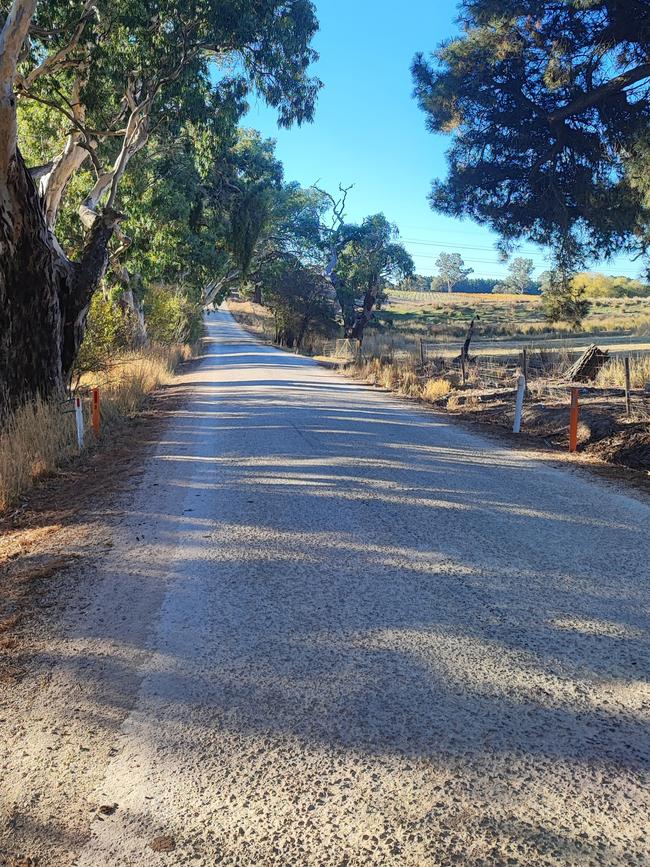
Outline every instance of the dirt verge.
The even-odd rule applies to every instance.
[[[181,385],[170,385],[153,394],[141,412],[126,423],[113,437],[55,474],[40,481],[8,511],[0,515],[0,685],[6,686],[23,678],[29,670],[33,644],[42,618],[65,600],[65,574],[77,562],[91,560],[111,545],[107,519],[115,515],[116,494],[134,487],[148,454],[158,441],[168,418],[184,400],[185,390]]]

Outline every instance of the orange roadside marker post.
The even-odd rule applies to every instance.
[[[99,439],[100,433],[100,403],[99,388],[93,388],[92,393],[92,425],[95,437]]]
[[[579,389],[574,387],[575,388],[571,388],[571,404],[570,413],[569,436],[569,450],[571,454],[577,451],[578,424],[579,420]]]

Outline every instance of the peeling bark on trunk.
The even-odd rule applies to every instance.
[[[108,244],[120,215],[110,211],[97,218],[88,236],[80,261],[72,262],[64,255],[47,225],[41,199],[20,154],[17,150],[8,167],[5,185],[0,185],[0,417],[17,406],[39,395],[47,397],[61,393],[67,383],[84,333],[88,306],[108,264]]]
[[[18,151],[8,168],[6,185],[0,192],[0,413],[38,394],[48,395],[63,389],[64,376],[60,349],[63,331],[61,296],[74,277],[71,264],[54,246],[46,224],[39,196],[20,155]]]
[[[50,171],[41,178],[39,185],[48,226],[53,229],[55,225],[58,212],[63,194],[70,180],[78,169],[82,166],[89,155],[88,150],[78,145],[81,138],[80,133],[74,133],[69,136],[62,153],[53,161]]]

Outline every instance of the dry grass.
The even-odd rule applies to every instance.
[[[39,478],[53,472],[75,456],[78,452],[73,412],[65,412],[72,404],[38,399],[16,411],[5,424],[0,435],[0,511],[4,510]],[[190,356],[190,348],[183,346],[151,347],[138,352],[127,353],[116,359],[107,370],[84,376],[80,384],[81,391],[97,386],[101,389],[102,424],[104,432],[136,413],[151,392],[172,380],[174,370],[180,362]],[[90,408],[86,400],[86,413]]]
[[[421,395],[424,400],[432,402],[436,401],[448,394],[451,390],[451,383],[445,379],[437,378],[439,379],[428,379],[425,383],[422,389]]]
[[[102,422],[108,426],[136,413],[147,396],[158,388],[171,382],[174,377],[174,372],[180,363],[192,356],[189,346],[176,345],[171,347],[153,346],[142,351],[125,353],[118,358],[104,371],[84,375],[80,384],[81,390],[100,387],[102,414]]]
[[[4,509],[12,502],[39,477],[52,471],[73,454],[76,448],[73,415],[62,413],[63,407],[55,403],[47,402],[39,398],[31,404],[23,406],[11,416],[0,435],[0,510]]]
[[[230,298],[228,302],[228,309],[238,323],[251,333],[263,340],[272,342],[275,336],[275,328],[273,314],[267,307],[253,303],[252,301]]]
[[[625,387],[625,368],[623,359],[617,358],[610,361],[601,368],[596,379],[596,385],[602,387]],[[630,369],[631,387],[636,388],[644,388],[650,381],[650,356],[639,356],[630,358]]]
[[[354,363],[347,366],[346,372],[367,382],[395,392],[406,397],[421,399],[430,402],[434,402],[443,398],[451,392],[453,384],[449,378],[432,378],[423,382],[419,376],[412,360],[401,361],[383,360],[379,358],[373,358],[369,361]]]

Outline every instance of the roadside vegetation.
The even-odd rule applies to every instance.
[[[84,400],[88,448],[96,445],[90,430],[90,391],[97,386],[100,390],[102,438],[107,438],[143,408],[149,396],[163,385],[170,384],[179,365],[194,355],[202,330],[202,307],[186,294],[171,286],[153,285],[144,291],[143,302],[146,318],[123,302],[119,294],[98,291],[91,301],[85,336],[72,370],[69,390],[63,394],[27,401],[5,417],[0,434],[0,511],[6,509],[37,480],[64,467],[79,455],[71,397],[78,395]],[[147,327],[143,335],[143,321]]]
[[[423,364],[414,356],[395,357],[388,354],[346,363],[344,372],[366,383],[433,406],[437,410],[512,435],[516,378],[520,370],[517,355],[501,359],[496,364],[493,356],[482,360],[478,356],[467,364],[465,382],[458,364],[444,358],[430,358]],[[625,370],[622,358],[612,358],[602,367],[593,381],[581,384],[579,437],[579,452],[588,458],[647,473],[650,466],[650,356],[632,355],[630,360],[631,412],[627,413],[625,397]],[[532,371],[525,400],[522,427],[524,437],[545,449],[551,448],[566,452],[568,441],[569,407],[569,384],[564,377],[569,366],[576,358],[564,351],[549,353],[542,350],[528,358]]]
[[[79,455],[71,400],[37,398],[16,409],[7,419],[0,433],[0,511],[6,509],[38,480],[64,467]],[[93,387],[100,387],[102,439],[107,439],[144,406],[148,397],[157,389],[172,382],[179,364],[192,356],[192,346],[179,344],[168,345],[151,344],[139,349],[120,349],[98,367],[80,373],[75,393],[87,396]],[[90,402],[86,400],[84,406],[87,444],[91,448],[95,443],[91,431]]]

